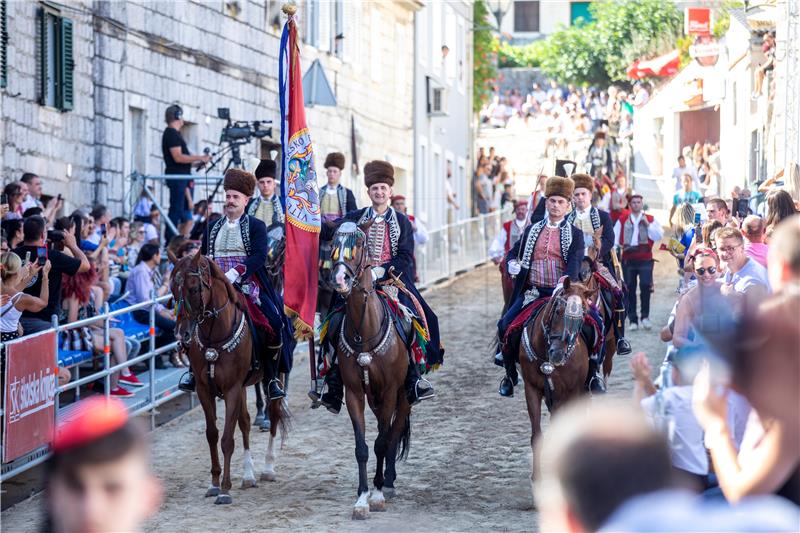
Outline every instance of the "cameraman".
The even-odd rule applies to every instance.
[[[165,120],[167,124],[162,136],[162,152],[165,163],[165,174],[191,175],[192,163],[198,163],[198,168],[212,159],[210,155],[191,155],[180,131],[184,124],[182,108],[178,105],[172,105],[165,110]],[[177,228],[180,234],[188,237],[193,223],[193,193],[194,181],[189,179],[177,179],[167,181],[170,193],[170,203],[168,215]],[[168,241],[173,237],[173,233],[167,228],[166,235]]]

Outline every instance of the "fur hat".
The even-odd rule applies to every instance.
[[[252,197],[254,193],[256,184],[256,178],[252,173],[236,168],[231,168],[225,173],[223,186],[225,190],[235,190],[243,194],[248,197]]]
[[[591,194],[594,190],[594,181],[589,175],[585,174],[574,174],[570,177],[573,180],[575,189],[582,188],[588,189]]]
[[[545,187],[545,196],[549,198],[551,196],[561,196],[568,200],[571,200],[574,189],[574,184],[572,179],[555,176],[548,178]]]
[[[377,183],[385,183],[391,187],[394,185],[394,169],[392,165],[385,161],[376,160],[368,163],[364,166],[364,176],[365,184],[368,188]]]
[[[328,154],[325,160],[324,167],[326,169],[332,166],[338,168],[342,171],[345,167],[345,157],[342,153],[338,152],[333,152]]]
[[[269,177],[275,179],[276,175],[276,162],[270,159],[262,159],[255,170],[255,176],[257,180],[262,178]]]

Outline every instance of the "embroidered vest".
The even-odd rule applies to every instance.
[[[524,270],[530,268],[534,248],[543,228],[547,225],[547,217],[531,226],[528,235],[526,242],[525,240],[521,261],[521,265]],[[565,219],[559,225],[560,239],[559,237],[561,257],[567,263],[569,250],[572,243],[572,235],[571,226]]]
[[[388,229],[388,236],[390,256],[389,258],[394,257],[397,255],[398,248],[401,230],[396,214],[393,208],[390,207],[384,214],[385,224]],[[363,212],[357,223],[359,225],[363,224],[375,217],[372,207],[367,207]]]

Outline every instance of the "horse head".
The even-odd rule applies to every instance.
[[[556,366],[563,365],[569,358],[573,351],[582,327],[585,315],[589,308],[588,297],[590,291],[583,285],[579,283],[572,283],[569,278],[565,278],[562,289],[553,294],[550,304],[549,315],[545,318],[544,329],[548,345],[548,359]]]
[[[273,267],[282,266],[285,249],[285,232],[284,225],[280,223],[271,224],[267,229],[267,264]]]
[[[332,258],[333,266],[331,272],[331,284],[338,293],[347,297],[359,282],[365,271],[369,270],[367,263],[366,244],[366,233],[371,223],[359,227],[355,223],[347,221],[341,224],[335,233],[332,243]]]
[[[190,319],[201,322],[209,312],[214,312],[228,300],[238,306],[238,298],[235,290],[225,277],[216,263],[198,252],[197,254],[180,259],[176,265],[172,276],[171,291],[180,308],[180,312]],[[225,291],[212,292],[212,288],[216,282],[224,283]]]

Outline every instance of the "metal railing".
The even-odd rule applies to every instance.
[[[496,211],[491,213],[460,221],[429,232],[426,244],[417,247],[415,251],[417,274],[420,280],[419,288],[424,288],[488,261],[488,248],[499,231],[506,211]]]
[[[173,342],[156,349],[155,304],[170,301],[171,294],[156,298],[154,294],[151,300],[113,311],[109,309],[108,302],[104,306],[104,312],[100,315],[59,326],[57,318],[53,316],[53,328],[41,333],[55,332],[55,364],[60,367],[58,357],[60,333],[88,326],[96,326],[102,321],[103,343],[102,356],[103,368],[81,378],[78,363],[75,367],[75,378],[65,385],[57,387],[55,393],[55,423],[69,417],[73,406],[80,402],[80,386],[102,379],[104,383],[104,395],[109,398],[111,375],[133,365],[144,362],[148,363],[148,384],[141,390],[147,390],[146,398],[135,398],[125,401],[132,417],[149,411],[151,428],[155,427],[156,407],[182,394],[177,388],[177,379],[173,385],[156,391],[155,358],[176,348],[178,342]],[[137,310],[149,310],[149,327],[147,341],[148,348],[146,352],[124,362],[112,365],[111,360],[110,330],[113,326],[111,322],[116,317]],[[0,480],[2,482],[42,463],[50,457],[49,445],[30,452],[8,463],[3,464]],[[60,407],[60,396],[64,393],[75,389],[75,402],[65,407]],[[1,354],[7,345],[25,343],[26,337],[0,344]],[[0,411],[0,424],[5,428],[6,405]],[[5,384],[8,376],[3,376]],[[86,362],[94,361],[94,357]]]

